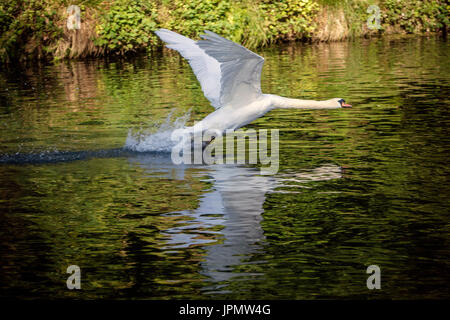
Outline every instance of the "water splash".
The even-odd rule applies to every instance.
[[[134,152],[156,153],[167,152],[171,152],[172,148],[180,141],[171,141],[171,135],[174,130],[186,128],[185,125],[190,117],[190,110],[185,114],[172,121],[172,113],[169,114],[164,122],[158,126],[156,132],[150,133],[140,132],[132,133],[130,129],[124,148],[78,151],[61,151],[54,148],[49,148],[48,150],[27,152],[22,152],[19,145],[19,151],[9,154],[0,154],[0,164],[41,164],[48,163],[67,162],[81,160],[85,160],[93,158],[100,158],[126,156]]]
[[[140,132],[134,133],[130,130],[127,137],[124,148],[125,149],[137,152],[170,152],[177,143],[177,141],[171,141],[171,135],[174,130],[185,128],[186,123],[190,117],[190,110],[187,113],[180,117],[179,117],[172,121],[172,113],[169,114],[165,121],[158,128],[156,132],[152,133],[146,133]]]

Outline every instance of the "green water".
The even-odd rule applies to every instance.
[[[28,298],[191,299],[257,299],[384,298],[405,299],[450,297],[450,183],[450,109],[450,45],[440,38],[416,38],[359,40],[349,43],[280,45],[257,51],[266,58],[262,78],[263,92],[308,99],[344,98],[353,105],[352,109],[320,111],[275,110],[245,128],[280,130],[280,168],[276,175],[263,177],[255,166],[220,165],[180,167],[172,164],[169,156],[163,154],[111,151],[122,148],[130,131],[146,134],[190,111],[189,126],[212,111],[187,63],[175,53],[168,52],[127,60],[98,60],[0,69],[0,296]],[[367,290],[366,267],[377,264],[381,269],[381,290]],[[68,265],[78,265],[81,269],[81,290],[67,290]],[[66,159],[58,158],[61,153],[68,152]]]

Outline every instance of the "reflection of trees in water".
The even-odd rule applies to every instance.
[[[64,283],[58,280],[64,277],[67,265],[78,264],[82,270],[83,298],[103,295],[114,296],[114,289],[133,287],[140,277],[147,277],[146,272],[153,269],[161,278],[167,268],[170,279],[170,264],[166,254],[158,249],[164,241],[160,231],[176,226],[179,221],[169,217],[161,216],[161,212],[194,209],[198,203],[197,194],[205,187],[191,176],[191,172],[186,172],[185,177],[189,184],[189,189],[179,180],[153,178],[136,166],[130,167],[129,162],[119,159],[96,159],[83,162],[70,162],[63,165],[37,166],[31,171],[24,165],[8,175],[2,172],[1,198],[10,200],[0,202],[0,209],[3,213],[0,221],[2,226],[0,260],[6,271],[2,275],[2,283],[6,285],[0,295],[14,289],[14,296],[77,296],[77,294],[66,289]],[[147,279],[151,289],[157,276],[150,272]],[[41,285],[43,290],[31,291],[31,287]],[[159,165],[156,157],[153,165]]]
[[[307,188],[308,183],[342,178],[342,172],[340,167],[330,164],[308,170],[288,173],[277,176],[261,176],[258,169],[249,167],[232,165],[215,165],[206,167],[198,174],[209,177],[207,181],[212,185],[199,198],[199,204],[196,209],[176,211],[162,215],[178,219],[178,225],[162,231],[166,251],[184,252],[203,247],[200,274],[205,275],[212,285],[202,289],[212,292],[220,288],[214,284],[240,276],[249,277],[262,276],[262,272],[254,273],[237,270],[247,264],[249,259],[264,248],[265,236],[261,225],[264,202],[269,193],[277,192],[284,193],[296,193],[303,188]],[[171,165],[155,166],[152,158],[139,157],[135,161],[148,172],[163,177],[170,173],[172,177],[182,178],[186,169]],[[174,176],[173,170],[179,171]]]
[[[74,62],[60,63],[58,66],[58,72],[60,83],[64,86],[65,100],[72,103],[67,105],[74,111],[80,111],[78,110],[88,107],[89,109],[89,104],[79,102],[85,102],[85,100],[97,97],[99,93],[98,91],[99,87],[99,74],[98,69],[100,65],[99,61],[88,61],[84,62]]]
[[[95,131],[116,130],[114,135],[123,139],[116,138],[114,144],[109,141],[111,147],[117,147],[126,136],[129,127],[136,129],[151,126],[165,119],[170,109],[177,108],[180,114],[192,107],[192,121],[200,119],[211,110],[188,64],[178,55],[165,51],[165,56],[154,55],[150,58],[143,57],[127,60],[122,59],[61,62],[55,65],[36,65],[32,67],[20,66],[16,69],[1,70],[0,79],[1,84],[12,83],[7,93],[0,89],[0,101],[7,107],[12,118],[11,124],[15,133],[14,139],[34,139],[33,143],[24,142],[24,146],[36,144],[41,140],[59,142],[55,135],[66,139],[65,145],[75,145]],[[324,99],[332,96],[343,97],[358,106],[371,101],[386,106],[397,100],[401,102],[400,94],[409,88],[424,84],[433,77],[444,81],[447,73],[440,62],[446,51],[446,46],[441,43],[422,39],[394,39],[384,38],[377,41],[362,40],[350,43],[322,43],[310,45],[298,44],[280,46],[281,50],[270,48],[258,52],[267,58],[263,69],[262,84],[264,91],[277,93],[281,95],[317,99]],[[329,112],[351,121],[358,112],[361,119],[365,117],[365,111],[354,108],[350,113]],[[254,124],[265,123],[272,114],[283,115],[284,110],[275,110]],[[11,141],[10,130],[0,127],[2,137]],[[286,122],[275,123],[271,117],[271,126],[282,127]],[[319,111],[313,121],[320,120],[320,116],[329,114]],[[313,113],[294,112],[303,118]],[[417,73],[417,66],[424,72]]]
[[[448,158],[448,66],[442,62],[449,46],[420,38],[390,41],[288,46],[280,52],[269,49],[261,53],[267,58],[263,78],[264,90],[292,96],[351,96],[356,107],[349,112],[300,112],[294,115],[277,111],[251,125],[281,128],[280,155],[283,168],[277,177],[261,177],[251,167],[197,167],[180,170],[142,155],[131,158],[132,165],[123,159],[94,160],[52,165],[1,168],[2,216],[2,282],[17,286],[17,292],[24,295],[61,296],[71,294],[58,282],[68,264],[78,263],[87,271],[83,276],[87,296],[115,296],[114,288],[128,288],[119,294],[152,297],[184,296],[201,297],[206,278],[210,285],[207,292],[214,291],[231,276],[264,277],[264,285],[254,285],[261,297],[265,288],[294,295],[302,289],[338,296],[355,283],[355,272],[368,261],[382,262],[394,281],[406,281],[408,290],[425,285],[416,279],[419,274],[435,289],[448,284],[448,276],[439,273],[444,270],[448,244],[447,230]],[[63,139],[61,132],[49,131],[49,127],[92,132],[99,128],[123,127],[123,138],[131,125],[139,126],[150,119],[164,119],[172,106],[198,106],[198,112],[208,113],[210,109],[187,64],[176,56],[137,61],[80,62],[0,73],[1,91],[3,112],[10,117],[7,127],[0,126],[1,141],[11,141],[15,148],[27,138],[40,138],[53,147],[53,139]],[[349,179],[344,180],[339,167],[322,165],[333,160],[347,166]],[[230,291],[237,292],[251,281],[228,281]],[[101,118],[105,125],[84,126],[78,124],[92,120],[91,116]],[[30,292],[27,286],[36,285],[35,278],[48,291]],[[406,297],[406,292],[390,288],[397,297]],[[326,194],[318,184],[323,187],[324,171],[328,179]],[[90,141],[102,147],[101,138],[94,136]],[[267,258],[269,263],[251,264]]]

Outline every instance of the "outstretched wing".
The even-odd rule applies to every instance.
[[[205,31],[206,34],[201,36],[204,40],[197,41],[197,45],[204,50],[206,54],[212,57],[220,63],[221,74],[220,87],[220,96],[219,100],[222,106],[230,104],[239,106],[250,102],[258,98],[261,94],[260,82],[262,67],[265,59],[242,46],[231,41],[223,38],[214,33],[209,31]]]
[[[214,33],[209,31],[205,31],[206,35],[200,35],[203,39],[196,42],[169,30],[161,29],[155,32],[160,38],[168,44],[167,47],[177,50],[182,56],[188,60],[196,76],[200,83],[205,96],[216,109],[226,105],[238,106],[247,104],[261,96],[260,80],[262,68],[264,61],[262,57],[252,52],[244,47],[229,40],[225,39]]]
[[[161,29],[154,32],[167,44],[167,47],[177,51],[186,59],[187,59],[194,73],[199,81],[205,96],[217,110],[220,106],[220,75],[221,75],[219,62],[213,58],[209,56],[198,46],[194,40],[188,38],[166,29]]]

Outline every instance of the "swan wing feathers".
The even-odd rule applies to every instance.
[[[200,83],[205,96],[216,109],[226,105],[240,106],[251,102],[257,99],[261,94],[260,82],[262,67],[265,59],[242,46],[231,41],[223,38],[213,32],[207,31],[201,36],[203,40],[195,41],[168,30],[161,29],[155,32],[160,38],[168,44],[167,47],[177,50],[182,56],[188,60],[196,76]]]
[[[160,29],[155,32],[161,40],[167,43],[167,47],[177,51],[186,59],[187,59],[194,73],[199,81],[205,96],[217,110],[220,106],[220,63],[216,60],[208,55],[198,46],[194,40],[188,38],[166,29]]]

